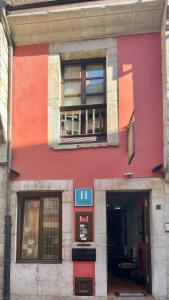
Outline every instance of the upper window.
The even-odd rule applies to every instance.
[[[106,110],[105,87],[105,61],[101,59],[96,59],[91,61],[90,60],[72,61],[64,63],[62,75],[63,82],[62,95],[62,101],[60,109],[60,130],[61,142],[65,143],[84,142],[88,141],[93,142],[101,141],[106,139]]]
[[[18,260],[30,262],[31,261],[57,261],[61,260],[61,198],[60,194],[56,194],[52,195],[51,194],[39,195],[25,195],[19,196],[18,203],[18,251],[17,256]]]

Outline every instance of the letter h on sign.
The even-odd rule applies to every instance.
[[[92,189],[88,188],[80,188],[82,189],[78,188],[80,189],[75,189],[75,206],[93,206],[93,200]]]

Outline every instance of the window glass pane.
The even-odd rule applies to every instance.
[[[89,78],[99,77],[103,77],[104,75],[103,65],[102,64],[98,64],[92,65],[94,64],[88,64],[90,65],[86,65],[86,77]]]
[[[38,241],[39,221],[39,201],[37,200],[26,200],[24,206],[24,211],[23,230],[22,247],[21,252],[22,250],[22,259],[33,259],[38,258]]]
[[[81,66],[79,65],[76,65],[72,66],[65,66],[64,69],[64,79],[80,79],[81,77]]]
[[[72,106],[81,105],[81,97],[76,96],[74,97],[64,97],[64,106]]]
[[[103,93],[104,91],[104,80],[102,79],[96,79],[92,80],[86,80],[86,94],[95,93]]]
[[[81,82],[65,82],[64,85],[64,95],[72,95],[81,94]]]
[[[87,105],[98,104],[103,104],[104,102],[104,97],[99,95],[95,95],[97,96],[86,96],[86,103]]]
[[[43,257],[46,258],[59,258],[59,198],[44,198],[43,207]]]

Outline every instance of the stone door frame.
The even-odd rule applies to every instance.
[[[150,223],[151,261],[152,283],[152,295],[161,300],[167,298],[167,283],[166,260],[166,237],[164,227],[165,218],[164,217],[165,199],[166,195],[164,189],[164,184],[162,179],[158,178],[132,178],[128,179],[97,179],[94,181],[95,211],[95,234],[96,256],[96,296],[107,296],[107,243],[106,220],[106,191],[131,192],[137,192],[148,191],[150,194],[149,198],[150,214]],[[156,205],[161,204],[161,209],[157,211]]]

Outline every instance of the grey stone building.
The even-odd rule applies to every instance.
[[[11,68],[10,68],[12,56],[12,47],[9,30],[6,17],[5,2],[4,4],[2,0],[0,3],[0,297],[2,300],[3,294],[4,272],[4,266],[7,271],[9,265],[9,260],[4,257],[5,237],[4,233],[8,231],[7,227],[10,228],[10,218],[8,218],[9,212],[9,208],[8,201],[10,197],[10,187],[9,183],[10,165],[10,108],[10,103],[11,99],[10,95],[11,77]],[[9,226],[5,226],[5,214],[6,216],[6,225],[9,224]]]

